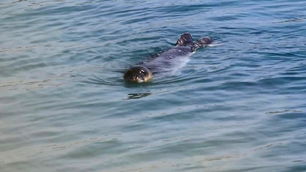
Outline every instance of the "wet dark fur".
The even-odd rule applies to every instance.
[[[168,68],[170,68],[173,63],[170,62],[176,58],[190,55],[191,53],[195,51],[199,48],[206,46],[211,43],[212,43],[212,39],[208,37],[195,41],[193,41],[191,34],[187,33],[185,33],[180,36],[176,43],[176,46],[162,53],[157,57],[154,58],[149,61],[146,61],[141,63],[135,67],[130,68],[124,75],[124,77],[125,81],[134,82],[146,82],[150,80],[151,78],[149,79],[145,77],[152,77],[152,74],[154,74],[158,72],[162,72]],[[149,71],[146,70],[148,69]]]

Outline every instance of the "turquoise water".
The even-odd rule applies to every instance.
[[[239,171],[274,172],[299,172],[306,171],[306,66],[306,2],[302,0],[247,1],[213,0],[204,1],[196,0],[170,1],[155,0],[149,1],[131,0],[102,1],[60,0],[29,0],[25,1],[1,0],[0,8],[0,172],[125,172],[129,171],[146,172],[204,172],[235,172]],[[133,65],[173,46],[181,33],[190,32],[197,39],[204,36],[211,36],[215,41],[215,46],[198,50],[184,67],[173,75],[156,79],[151,83],[143,85],[135,85],[125,84],[122,79],[122,71]]]

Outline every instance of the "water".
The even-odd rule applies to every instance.
[[[302,0],[248,1],[212,0],[204,1],[194,0],[110,1],[52,0],[29,0],[25,1],[1,0],[0,5],[0,162],[0,172],[30,171],[35,172],[85,172],[118,172],[122,171],[155,172],[183,171],[198,172],[234,172],[241,171],[272,172],[285,172],[306,171],[306,102],[306,66],[306,2]],[[210,36],[215,39],[215,46],[198,50],[184,67],[173,75],[156,79],[152,83],[141,85],[124,84],[121,73],[130,66],[139,62],[174,45],[179,35],[184,32],[191,32],[196,39],[205,36]]]

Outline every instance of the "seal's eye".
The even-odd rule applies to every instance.
[[[142,74],[145,74],[147,72],[143,70],[140,70],[141,75]]]

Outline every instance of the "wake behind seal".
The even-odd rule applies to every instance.
[[[156,57],[150,60],[142,62],[130,68],[125,72],[123,77],[126,82],[141,83],[148,82],[152,80],[154,75],[161,72],[169,70],[178,64],[183,59],[189,58],[198,48],[204,47],[212,43],[213,40],[209,37],[205,37],[200,39],[194,42],[190,33],[183,33],[177,41],[175,46],[168,50],[162,53]]]

